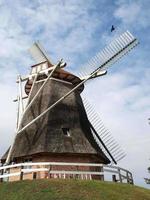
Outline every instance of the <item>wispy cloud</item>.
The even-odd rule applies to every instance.
[[[132,23],[136,21],[138,16],[139,16],[141,11],[141,7],[138,3],[134,2],[130,4],[126,3],[121,5],[114,13],[115,17],[116,17],[120,18],[123,22],[128,24]]]
[[[117,1],[116,3],[118,6],[119,7],[115,10],[114,15],[117,18],[121,20],[124,25],[132,25],[132,27],[136,30],[138,30],[142,28],[148,28],[150,25],[147,19],[150,17],[150,12],[149,1],[146,0],[142,1],[136,0],[138,1],[132,0],[134,1],[126,0],[121,1]]]

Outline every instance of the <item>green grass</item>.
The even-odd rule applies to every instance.
[[[112,183],[109,182],[93,181],[71,180],[53,179],[46,179],[42,180],[38,180],[28,181],[30,180],[14,182],[6,183],[0,183],[0,200],[150,200],[150,190],[126,184]]]

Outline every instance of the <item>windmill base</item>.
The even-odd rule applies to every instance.
[[[104,164],[102,160],[100,160],[98,156],[93,154],[94,155],[87,155],[81,154],[77,155],[73,154],[65,154],[61,155],[55,154],[48,155],[50,154],[39,154],[31,157],[17,158],[15,164],[24,162],[27,163],[40,163],[45,162],[62,163],[66,163],[65,166],[61,165],[57,165],[53,164],[52,166],[47,167],[48,171],[42,171],[29,173],[25,173],[24,172],[23,177],[13,176],[9,177],[9,181],[16,181],[22,179],[24,180],[29,179],[29,180],[36,179],[51,178],[55,178],[72,179],[70,178],[77,179],[81,179],[92,180],[90,179],[99,180],[104,180],[104,176],[99,174],[103,171],[101,166],[81,166],[80,167],[81,163],[87,164],[96,163],[102,163]],[[27,170],[44,168],[45,166],[40,165],[38,166],[34,165],[36,166],[32,166],[22,167],[22,169]],[[16,173],[21,170],[19,166],[15,168],[11,168],[9,172],[9,173],[13,174]],[[94,174],[90,174],[91,171],[94,171],[100,173],[98,174],[100,175]],[[76,171],[80,172],[84,173],[74,174]],[[73,165],[67,165],[67,163],[73,163]],[[69,174],[69,171],[73,171],[73,174]],[[68,173],[62,173],[62,171],[66,172]],[[84,172],[88,172],[87,174]],[[56,171],[56,173],[53,172]]]

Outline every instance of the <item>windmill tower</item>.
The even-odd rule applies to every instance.
[[[19,107],[16,134],[14,141],[10,148],[1,159],[2,163],[8,164],[11,162],[19,163],[24,162],[61,162],[84,163],[101,163],[106,164],[113,163],[117,164],[117,161],[124,157],[124,153],[122,153],[120,149],[106,130],[102,123],[98,118],[89,104],[86,100],[82,101],[81,94],[84,88],[84,83],[89,80],[106,74],[106,67],[111,65],[130,50],[138,44],[137,40],[127,31],[114,41],[101,52],[96,55],[87,65],[82,67],[79,73],[79,77],[63,69],[67,64],[62,62],[62,60],[55,65],[53,65],[41,46],[36,42],[31,49],[31,52],[38,64],[31,67],[31,71],[29,75],[25,77],[18,76],[17,80],[19,87],[19,95],[17,99]],[[27,96],[23,96],[22,87],[22,82],[25,81],[25,92]],[[23,102],[26,97],[28,99],[25,109],[24,108]],[[92,122],[88,119],[92,116]]]

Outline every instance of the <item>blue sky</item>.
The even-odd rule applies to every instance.
[[[150,107],[150,78],[149,55],[150,49],[149,45],[150,41],[150,35],[149,31],[150,27],[150,4],[148,0],[144,0],[140,1],[136,0],[119,0],[113,1],[107,0],[72,0],[68,1],[62,0],[36,0],[31,1],[9,0],[0,0],[0,42],[1,46],[0,51],[0,71],[1,75],[0,86],[1,95],[0,104],[0,109],[2,114],[0,117],[0,131],[1,139],[0,154],[3,154],[12,140],[15,128],[15,121],[16,107],[12,100],[17,94],[15,81],[17,73],[28,74],[31,65],[35,63],[28,52],[28,49],[35,40],[39,40],[44,46],[53,62],[56,63],[61,57],[67,62],[68,66],[66,69],[77,72],[80,68],[86,62],[106,45],[114,38],[124,31],[128,30],[139,39],[140,43],[131,53],[112,66],[105,77],[99,78],[89,82],[86,86],[84,94],[89,101],[96,109],[104,123],[111,133],[121,145],[127,154],[126,158],[119,163],[120,166],[127,168],[133,172],[136,184],[144,186],[143,177],[148,176],[146,170],[150,163],[150,126],[147,119],[150,115],[149,109]],[[111,34],[110,29],[112,24],[116,25],[116,30]]]

